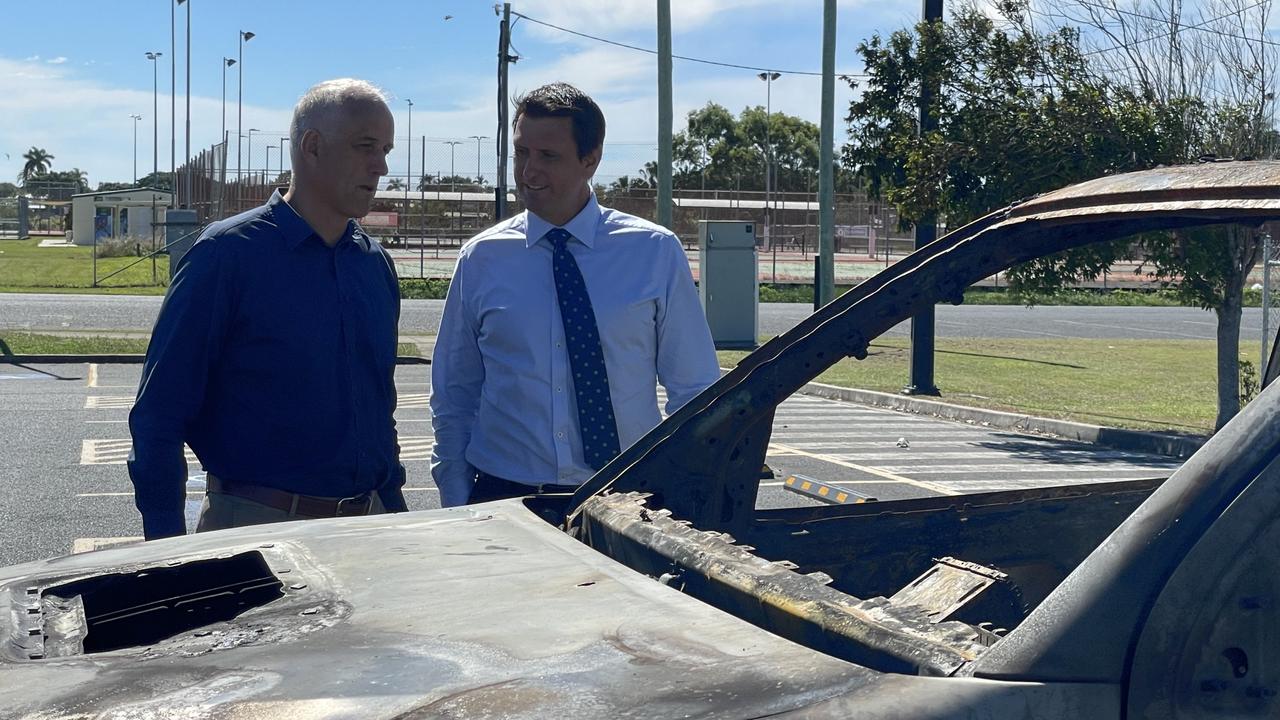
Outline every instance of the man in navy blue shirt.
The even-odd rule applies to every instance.
[[[393,119],[379,90],[365,82],[347,79],[324,82],[308,90],[295,109],[290,129],[293,178],[287,193],[274,195],[266,205],[208,226],[179,264],[152,335],[130,424],[133,441],[129,470],[147,539],[183,534],[187,469],[182,445],[188,444],[207,472],[207,491],[198,527],[203,530],[312,517],[329,517],[404,510],[402,470],[393,415],[396,404],[394,376],[400,303],[398,283],[389,255],[351,220],[367,215],[393,143]]]

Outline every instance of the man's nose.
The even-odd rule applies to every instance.
[[[376,175],[380,177],[385,176],[389,173],[389,167],[387,161],[386,156],[379,156],[373,169]]]

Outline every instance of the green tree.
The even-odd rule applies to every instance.
[[[19,189],[15,184],[7,182],[0,182],[0,198],[16,197]]]
[[[765,188],[765,160],[771,153],[775,168],[776,190],[806,192],[816,191],[820,130],[816,124],[779,112],[767,112],[763,106],[747,107],[736,117],[724,107],[715,103],[709,103],[702,108],[689,112],[686,118],[686,128],[673,136],[673,188],[689,190],[706,188],[760,191]],[[640,171],[640,180],[656,187],[656,163],[650,161]],[[847,179],[837,186],[848,190]]]
[[[37,174],[28,178],[24,184],[24,188],[34,196],[54,200],[69,200],[73,194],[89,192],[89,187],[86,172],[77,168],[66,171],[50,171]]]
[[[398,178],[392,178],[388,183],[385,190],[401,190],[405,189],[405,180]]]
[[[27,152],[23,154],[24,164],[17,178],[19,182],[24,183],[31,177],[48,172],[51,168],[51,163],[54,157],[43,149],[32,146]]]
[[[138,180],[137,186],[161,190],[171,190],[172,188],[170,173],[166,171],[162,171],[148,174]]]
[[[851,142],[843,151],[843,166],[865,180],[869,191],[893,204],[905,222],[914,222],[934,207],[948,226],[955,227],[1016,200],[1079,181],[1108,174],[1194,160],[1204,154],[1260,157],[1276,134],[1263,122],[1265,97],[1188,95],[1141,82],[1143,75],[1116,77],[1096,61],[1107,53],[1082,50],[1081,30],[1069,26],[1040,32],[1029,21],[1025,1],[1009,0],[998,5],[1005,17],[995,20],[972,7],[958,9],[949,21],[871,38],[859,46],[869,76],[848,114]],[[1246,272],[1257,259],[1257,244],[1250,233],[1221,229],[1202,229],[1188,232],[1154,234],[1131,241],[1092,246],[1024,265],[1011,272],[1012,286],[1026,298],[1099,274],[1114,261],[1138,251],[1156,276],[1173,283],[1186,298],[1219,313],[1219,427],[1238,411],[1237,374],[1240,302]],[[919,133],[916,102],[925,77],[935,77],[939,87],[931,108],[937,127]],[[1146,78],[1173,77],[1171,73],[1148,72]]]
[[[100,182],[95,191],[104,192],[118,190],[129,189],[134,187],[133,183],[113,182]]]

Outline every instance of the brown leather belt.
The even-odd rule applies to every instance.
[[[369,515],[373,504],[373,490],[356,496],[336,499],[298,494],[270,487],[229,481],[210,475],[206,477],[206,490],[244,499],[286,512],[293,516],[316,518]]]

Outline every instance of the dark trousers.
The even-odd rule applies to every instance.
[[[530,485],[507,480],[482,472],[477,472],[477,478],[468,500],[467,504],[475,504],[510,498],[523,497],[536,494],[555,493],[572,493],[577,490],[577,485],[564,485],[552,484]]]

